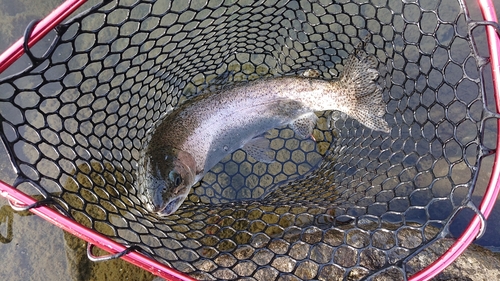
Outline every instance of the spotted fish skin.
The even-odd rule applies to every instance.
[[[317,118],[314,112],[329,110],[340,110],[370,129],[389,133],[388,123],[383,119],[385,106],[382,101],[382,89],[376,82],[378,75],[376,58],[359,49],[346,60],[344,71],[337,80],[323,80],[315,77],[289,76],[262,79],[233,85],[216,92],[205,93],[186,102],[166,116],[152,132],[150,140],[143,149],[138,168],[138,188],[147,209],[162,216],[170,215],[177,210],[187,196],[191,187],[197,182],[215,165],[227,155],[238,149],[247,147],[247,151],[254,151],[251,155],[264,162],[270,162],[265,153],[265,139],[261,136],[271,129],[288,125],[304,138],[311,134]]]

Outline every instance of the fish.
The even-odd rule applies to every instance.
[[[149,133],[150,137],[140,152],[137,171],[137,189],[147,211],[162,217],[169,216],[176,212],[187,197],[193,185],[200,181],[206,173],[227,155],[241,148],[249,155],[260,162],[269,163],[274,161],[270,148],[270,141],[265,137],[265,133],[272,129],[288,126],[299,136],[305,139],[311,137],[317,118],[316,112],[331,110],[338,110],[357,120],[369,129],[389,133],[390,129],[384,118],[386,106],[383,102],[382,89],[377,80],[379,76],[377,59],[360,48],[356,48],[346,60],[343,72],[336,79],[322,79],[315,75],[285,76],[259,79],[236,83],[211,92],[203,93],[183,103],[160,120]]]

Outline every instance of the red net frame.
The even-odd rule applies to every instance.
[[[105,236],[74,221],[51,208],[44,206],[29,208],[31,212],[70,233],[112,254],[116,254],[125,251],[127,247],[110,239]],[[428,280],[437,275],[462,254],[481,232],[484,227],[480,216],[476,214],[460,237],[455,242],[444,254],[431,264],[407,279],[415,281],[420,280]],[[32,33],[27,45],[31,47],[35,44],[80,7],[88,1],[85,0],[68,0],[37,24]],[[195,280],[188,276],[162,264],[147,256],[135,251],[131,251],[121,256],[121,258],[158,276],[171,280]],[[487,25],[486,30],[487,34],[495,102],[497,113],[500,113],[500,39],[495,28]],[[490,214],[500,191],[500,156],[497,152],[488,185],[479,208],[480,212],[486,220]],[[35,204],[36,200],[0,180],[0,195],[8,199],[12,205],[23,207]],[[24,54],[24,39],[20,39],[6,51],[0,55],[0,74],[4,71]],[[498,22],[492,0],[477,0],[485,21]],[[500,119],[497,119],[497,133],[500,133]],[[500,138],[497,138],[496,146],[500,148]]]

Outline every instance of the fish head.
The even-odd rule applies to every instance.
[[[139,190],[148,211],[156,213],[160,216],[167,216],[173,214],[181,205],[188,195],[191,188],[195,184],[196,168],[196,162],[190,153],[177,149],[169,147],[161,147],[159,148],[149,149],[142,158],[139,164],[139,186]]]

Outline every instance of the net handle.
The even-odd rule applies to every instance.
[[[412,281],[421,281],[428,280],[434,277],[442,271],[460,256],[477,237],[482,227],[481,222],[481,218],[476,214],[462,234],[448,250],[435,261],[425,268],[409,278]],[[486,31],[490,57],[490,65],[492,72],[492,78],[494,89],[494,94],[496,106],[496,110],[500,113],[500,40],[494,28],[490,26],[486,26]],[[488,218],[494,206],[500,190],[500,153],[497,151],[493,165],[491,176],[486,190],[479,208],[480,212],[483,214],[484,218]],[[495,10],[492,0],[478,0],[479,6],[485,21],[489,21],[498,22],[497,16]],[[500,136],[500,119],[497,119],[497,132]],[[500,148],[500,138],[497,138],[496,148]]]
[[[103,235],[91,229],[86,227],[67,217],[59,213],[55,210],[47,206],[39,206],[34,208],[29,209],[29,211],[62,229],[102,249],[112,254],[120,253],[127,251],[127,247],[110,239]],[[171,281],[197,281],[185,274],[168,267],[136,251],[130,251],[121,257],[123,259],[156,275]],[[22,192],[1,181],[0,182],[0,195],[13,203],[19,205],[28,205],[36,203],[36,200]]]
[[[28,47],[32,47],[58,25],[85,3],[88,1],[86,0],[67,0],[37,24],[32,33],[28,42]],[[4,52],[0,54],[0,74],[4,71],[25,53],[23,48],[24,38],[21,38]]]

